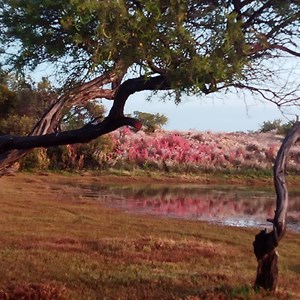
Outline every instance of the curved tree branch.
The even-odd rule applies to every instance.
[[[277,91],[274,89],[258,87],[253,85],[245,84],[241,82],[235,82],[237,83],[233,83],[227,84],[218,88],[218,90],[224,89],[232,87],[237,89],[250,91],[251,93],[260,95],[263,99],[268,101],[269,102],[274,104],[278,107],[289,106],[299,106],[299,96],[297,93],[299,90],[300,85],[299,85],[295,88],[292,90],[283,92],[283,87],[282,89]]]
[[[82,143],[86,143],[100,136],[115,130],[120,127],[126,125],[131,126],[137,129],[141,128],[140,122],[133,118],[123,117],[124,118],[119,118],[112,121],[106,118],[103,122],[96,124],[89,124],[79,129],[37,136],[28,136],[24,137],[20,136],[11,136],[13,135],[2,136],[0,140],[0,148],[2,152],[8,151],[14,149],[25,150],[34,148],[39,147],[46,147],[62,145],[69,144]]]
[[[33,130],[31,135],[26,137],[10,136],[0,136],[0,172],[24,156],[32,149],[36,147],[47,147],[67,144],[82,143],[87,142],[102,135],[110,132],[124,125],[132,126],[138,130],[141,128],[141,123],[137,120],[132,118],[124,117],[124,106],[129,96],[136,92],[147,90],[166,90],[172,88],[163,75],[149,78],[143,77],[128,80],[122,83],[114,93],[114,103],[107,117],[100,124],[88,124],[80,129],[56,133],[48,133],[58,121],[58,117],[65,105],[72,103],[78,103],[89,100],[89,93],[94,93],[94,87],[107,82],[110,78],[105,77],[101,79],[98,78],[93,81],[88,83],[77,90],[78,94],[75,94],[71,100],[65,97],[63,97],[56,102],[45,115]],[[96,95],[99,96],[104,90],[100,90]]]
[[[153,77],[149,77],[140,76],[142,77],[127,80],[119,86],[115,94],[115,99],[112,107],[109,113],[108,118],[116,118],[123,115],[124,107],[127,100],[129,96],[137,92],[148,90],[167,90],[171,89],[171,85],[165,76],[160,75]]]
[[[82,103],[99,98],[113,99],[117,87],[111,90],[102,88],[104,85],[115,82],[116,80],[120,80],[120,67],[118,64],[114,70],[96,78],[74,88],[68,91],[60,97],[58,99],[48,110],[34,127],[29,136],[39,136],[48,134],[54,131],[58,124],[62,116],[62,113],[65,108],[69,108],[74,105]],[[26,155],[31,150],[27,148],[25,149],[27,150],[15,148],[12,150],[6,152],[1,149],[1,140],[7,139],[4,137],[0,137],[0,174],[8,167]]]
[[[285,46],[276,44],[272,44],[274,45],[270,45],[269,48],[272,49],[276,49],[280,50],[284,52],[286,52],[294,56],[299,57],[300,57],[300,53],[289,48]]]
[[[288,203],[288,192],[285,179],[286,167],[286,163],[290,149],[300,136],[300,122],[297,122],[283,141],[276,158],[273,171],[274,171],[274,183],[277,197],[275,214],[273,219],[269,219],[267,220],[273,223],[273,231],[267,233],[266,229],[262,231],[256,236],[253,244],[254,248],[254,252],[258,261],[257,273],[256,277],[255,286],[262,287],[268,290],[275,290],[277,285],[278,269],[277,264],[278,256],[276,250],[275,250],[283,236],[286,230],[286,222]]]
[[[286,185],[285,177],[286,171],[286,161],[288,157],[289,152],[292,146],[293,146],[300,136],[300,122],[297,122],[289,133],[283,141],[281,147],[278,152],[274,166],[274,183],[276,191],[277,198],[276,205],[276,209],[274,218],[273,223],[277,231],[277,239],[278,243],[283,236],[285,232],[286,228],[286,219],[288,203],[288,193]]]
[[[60,97],[58,99],[50,108],[36,125],[32,131],[30,135],[40,135],[48,133],[53,131],[61,117],[62,112],[63,108],[64,108],[98,98],[114,99],[113,98],[115,90],[102,89],[101,87],[109,83],[113,82],[116,78],[115,73],[111,72],[98,77],[90,81],[72,89]]]

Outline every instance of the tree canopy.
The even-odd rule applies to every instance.
[[[180,102],[182,93],[202,95],[232,88],[249,90],[258,93],[265,99],[275,102],[278,106],[287,105],[298,105],[297,87],[291,90],[285,84],[278,90],[269,88],[270,81],[276,81],[276,71],[268,61],[284,56],[300,56],[297,50],[300,33],[300,2],[296,0],[292,1],[222,0],[154,0],[113,0],[107,1],[91,0],[82,2],[78,0],[55,1],[29,0],[4,0],[0,5],[0,36],[2,59],[2,69],[20,74],[27,74],[43,63],[52,67],[61,86],[60,93],[34,128],[30,137],[1,136],[0,141],[0,169],[18,159],[19,155],[34,147],[64,144],[88,141],[124,125],[130,125],[140,129],[141,123],[133,118],[124,116],[123,110],[128,97],[134,93],[146,90],[155,91],[165,90],[175,102]],[[81,128],[63,132],[50,133],[58,126],[65,108],[80,105],[94,99],[106,99],[115,101],[105,120],[96,118]]]
[[[148,113],[146,112],[134,111],[133,114],[136,119],[140,120],[145,129],[146,132],[151,133],[149,132],[153,132],[157,129],[158,129],[167,124],[168,120],[168,119],[165,115],[157,113],[155,114]]]

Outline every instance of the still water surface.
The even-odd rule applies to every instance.
[[[193,185],[168,185],[153,184],[149,185],[96,185],[90,186],[85,195],[89,196],[107,206],[123,210],[130,213],[150,214],[158,216],[206,221],[217,224],[244,227],[266,227],[271,228],[271,224],[266,221],[267,218],[273,218],[276,199],[275,193],[272,188],[266,189],[261,189],[254,187],[221,186]],[[300,232],[300,189],[289,191],[288,229],[295,231]]]

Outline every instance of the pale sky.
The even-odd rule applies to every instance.
[[[300,115],[300,108],[296,108],[290,109],[283,115],[281,111],[273,104],[256,96],[256,99],[251,93],[238,95],[233,91],[227,94],[223,93],[214,93],[208,96],[194,97],[183,97],[182,101],[179,105],[175,105],[174,101],[170,100],[162,101],[159,96],[153,96],[151,102],[147,101],[148,92],[140,92],[130,96],[126,103],[125,110],[126,115],[135,111],[164,114],[168,119],[168,124],[163,128],[167,130],[179,130],[183,131],[194,130],[203,131],[226,132],[244,131],[245,132],[258,130],[264,121],[271,121],[277,119],[282,119],[284,123],[290,120],[295,120],[296,115]],[[299,85],[300,65],[295,69],[291,66],[297,65],[297,61],[293,57],[291,61],[281,60],[277,60],[276,72],[279,74],[281,72],[283,83],[287,81],[295,82]],[[38,71],[31,75],[38,82],[43,75],[51,79],[52,68],[47,65],[38,68]],[[103,100],[102,103],[108,111],[112,104],[110,100]],[[290,70],[293,70],[292,77]]]
[[[289,108],[285,108],[284,114],[279,110],[277,106],[258,96],[246,91],[238,94],[233,90],[226,93],[222,92],[216,93],[206,96],[183,97],[182,102],[178,105],[169,100],[164,102],[160,100],[158,96],[153,96],[152,102],[146,101],[148,93],[144,92],[137,93],[131,96],[127,101],[125,108],[125,113],[131,113],[136,110],[143,112],[157,113],[164,114],[170,122],[163,128],[167,130],[192,130],[222,132],[249,131],[254,131],[258,130],[264,121],[272,121],[279,118],[285,122],[296,119],[296,115],[300,115],[300,107]],[[298,58],[287,56],[266,62],[265,67],[274,71],[273,83],[271,78],[262,83],[264,88],[268,88],[287,93],[297,87],[299,90],[300,66],[298,62]],[[110,107],[104,100],[105,107]],[[283,87],[281,91],[280,87]]]
[[[185,131],[192,130],[221,132],[250,131],[254,131],[258,130],[264,121],[271,121],[275,119],[281,119],[286,122],[290,119],[295,119],[295,115],[300,113],[299,109],[291,109],[288,114],[283,115],[275,105],[264,101],[260,101],[250,95],[246,99],[232,93],[228,94],[219,94],[216,96],[191,97],[183,100],[183,102],[176,106],[171,100],[163,102],[154,96],[151,102],[146,101],[147,93],[140,92],[133,95],[128,99],[125,108],[125,113],[131,113],[136,110],[138,111],[163,114],[168,117],[168,124],[163,128],[167,130],[181,130]],[[102,102],[108,110],[112,104],[107,101]]]

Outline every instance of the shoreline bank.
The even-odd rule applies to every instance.
[[[17,182],[24,180],[37,180],[42,178],[44,181],[46,177],[49,181],[62,180],[70,181],[69,179],[74,178],[82,183],[95,182],[95,181],[107,184],[161,184],[202,184],[233,185],[256,186],[273,186],[273,177],[264,175],[264,176],[253,175],[249,174],[245,175],[241,174],[208,173],[196,174],[181,174],[177,173],[169,174],[158,172],[138,171],[140,172],[114,171],[108,171],[98,172],[94,171],[74,172],[37,172],[19,172],[7,175],[0,178],[0,184],[13,180]],[[296,185],[300,186],[300,176],[295,175],[291,175],[286,178],[288,186],[292,187]]]

